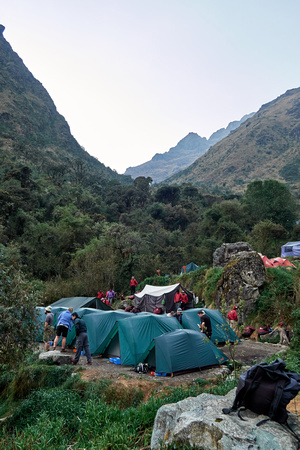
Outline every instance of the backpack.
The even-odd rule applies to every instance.
[[[268,415],[270,419],[282,424],[286,424],[288,414],[286,408],[288,404],[298,393],[300,389],[300,375],[295,372],[291,372],[285,369],[286,365],[282,359],[277,359],[270,364],[261,363],[252,367],[239,377],[235,400],[231,408],[225,408],[221,411],[226,414],[239,410],[238,415],[244,421],[240,414],[240,408],[249,409],[258,414]],[[265,422],[265,419],[257,424],[258,426]]]
[[[139,363],[133,370],[138,373],[148,373],[150,369],[149,365],[146,363]]]

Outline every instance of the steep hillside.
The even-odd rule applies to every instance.
[[[295,194],[299,196],[300,180],[300,87],[289,91],[269,103],[262,106],[259,111],[228,136],[208,150],[205,154],[194,162],[191,166],[165,181],[173,185],[188,182],[198,186],[204,184],[210,187],[218,187],[225,191],[239,193],[243,192],[249,182],[256,180],[274,179],[288,184]]]
[[[106,167],[95,158],[89,155],[78,143],[71,134],[69,127],[64,117],[59,114],[49,94],[39,81],[37,81],[23,63],[21,59],[12,49],[10,45],[3,36],[4,26],[0,25],[0,150],[3,174],[3,164],[11,168],[19,164],[31,166],[39,173],[46,173],[56,168],[64,168],[71,171],[74,164],[78,164],[78,159],[83,162],[90,172],[95,173],[109,179],[115,178],[126,182],[127,178]]]
[[[125,175],[130,175],[134,178],[140,176],[151,177],[154,182],[158,183],[187,167],[208,150],[213,145],[228,135],[242,123],[254,114],[253,113],[243,117],[240,121],[231,122],[227,127],[214,132],[208,140],[195,133],[190,133],[180,141],[178,143],[175,147],[170,148],[169,151],[162,154],[158,153],[149,161],[138,166],[126,168]]]

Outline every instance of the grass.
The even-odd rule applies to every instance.
[[[60,384],[50,381],[40,373],[36,366],[32,366],[33,373],[26,389],[27,397],[23,398],[25,392],[22,387],[20,395],[6,396],[6,403],[10,405],[12,416],[1,424],[0,448],[9,450],[22,449],[31,450],[45,448],[58,450],[70,447],[74,450],[103,448],[104,449],[133,449],[143,448],[150,445],[153,424],[158,408],[167,403],[174,403],[191,396],[196,396],[203,392],[207,392],[224,395],[237,384],[233,381],[224,383],[220,378],[220,385],[205,390],[207,382],[200,378],[186,388],[179,387],[167,390],[158,397],[153,396],[146,402],[142,403],[142,392],[134,389],[132,391],[116,389],[110,381],[89,382],[82,381],[78,375],[67,374],[63,367],[57,368],[60,380]],[[23,375],[30,373],[30,367],[22,367],[14,379],[7,377],[6,393],[16,388],[16,379],[20,380]],[[32,388],[32,379],[39,380],[39,384],[45,383],[44,387]],[[44,366],[44,370],[51,376],[55,367]],[[18,398],[18,402],[12,402],[12,398]]]

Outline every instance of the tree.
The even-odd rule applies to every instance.
[[[20,269],[20,262],[18,252],[13,249],[8,249],[0,244],[0,291],[1,295],[0,314],[0,364],[5,364],[11,366],[19,365],[29,351],[33,348],[37,334],[36,307],[40,298],[40,292],[36,284],[28,280]]]
[[[287,231],[282,225],[273,223],[269,220],[265,220],[260,222],[255,225],[251,233],[250,243],[255,250],[268,256],[269,257],[275,257],[280,255],[281,246],[287,238]]]
[[[180,197],[180,188],[177,186],[162,186],[157,190],[155,194],[155,198],[157,202],[164,203],[166,204],[171,203],[172,206],[176,205]]]
[[[261,221],[268,220],[281,225],[287,230],[292,230],[295,223],[297,206],[294,198],[288,188],[284,184],[274,180],[267,180],[263,181],[255,181],[249,184],[246,190],[243,202],[247,207],[254,223]]]

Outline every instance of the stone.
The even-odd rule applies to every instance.
[[[217,267],[221,268],[226,266],[231,260],[233,256],[240,252],[245,251],[253,251],[252,247],[246,242],[238,242],[234,243],[223,243],[221,247],[217,248],[213,254],[213,267]]]
[[[181,448],[188,446],[196,449],[213,450],[236,450],[287,449],[291,450],[298,448],[296,439],[286,428],[274,421],[269,421],[257,428],[256,423],[268,418],[262,415],[258,415],[248,410],[241,413],[245,421],[241,420],[236,412],[226,415],[222,412],[222,408],[228,408],[232,406],[236,390],[234,389],[225,396],[206,394],[202,394],[196,397],[188,398],[177,403],[162,406],[158,411],[155,419],[151,441],[151,450],[161,449],[161,445],[176,445]],[[289,414],[288,423],[295,433],[300,437],[300,427],[297,415]]]
[[[238,323],[243,324],[248,316],[255,311],[257,299],[259,295],[259,288],[266,282],[266,274],[264,265],[258,253],[254,251],[243,251],[233,255],[230,261],[224,268],[221,278],[218,283],[216,292],[215,301],[216,307],[221,310],[225,308],[228,312],[234,303],[238,308]],[[239,308],[241,301],[243,306]]]
[[[66,364],[68,365],[72,364],[71,359],[75,356],[71,354],[61,353],[58,350],[52,351],[51,350],[47,352],[43,352],[39,354],[39,359],[43,360],[44,361],[53,361],[55,364],[60,365]]]

